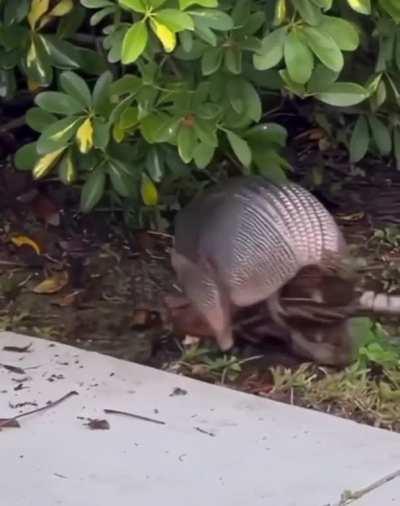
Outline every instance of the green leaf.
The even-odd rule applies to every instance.
[[[180,157],[185,163],[189,163],[193,157],[193,153],[196,143],[196,136],[194,128],[182,124],[179,129],[177,137],[178,152]]]
[[[349,149],[350,153],[350,160],[352,163],[356,163],[362,159],[367,153],[370,140],[370,135],[368,123],[365,116],[360,115],[356,122],[351,136]]]
[[[206,143],[201,142],[196,145],[193,154],[193,158],[196,165],[199,169],[203,169],[207,167],[211,162],[215,152],[216,148]]]
[[[76,4],[74,8],[66,15],[62,17],[58,25],[56,34],[58,38],[63,39],[61,38],[67,39],[76,33],[80,28],[84,22],[87,14],[87,10],[82,6],[84,5]]]
[[[200,21],[202,23],[206,26],[215,30],[222,31],[226,31],[231,30],[234,26],[233,20],[229,15],[222,11],[214,9],[195,9],[197,10],[190,11],[190,15],[195,22],[195,23]]]
[[[15,167],[19,170],[24,170],[31,171],[41,156],[37,153],[36,146],[36,142],[25,144],[25,145],[18,149],[14,157],[14,161]]]
[[[309,47],[324,65],[334,71],[339,72],[343,69],[344,61],[343,56],[338,46],[332,37],[319,29],[311,27],[306,27],[301,31],[304,33],[305,39]]]
[[[61,92],[46,91],[42,92],[35,97],[35,103],[42,109],[48,112],[57,114],[66,115],[71,115],[76,114],[83,111],[83,107],[81,103],[71,96]]]
[[[318,27],[321,31],[330,35],[334,40],[340,49],[346,51],[353,51],[359,46],[359,35],[357,30],[351,22],[344,19],[332,16],[323,16],[322,22]]]
[[[400,170],[400,131],[399,127],[395,127],[393,133],[393,139],[394,153],[396,162],[396,166],[397,170]]]
[[[293,0],[294,5],[296,9],[299,13],[303,20],[307,22],[310,25],[317,25],[321,22],[322,16],[320,9],[309,0]]]
[[[157,182],[161,181],[164,174],[164,159],[158,148],[156,146],[152,146],[149,150],[146,156],[146,169],[148,173],[151,177],[153,181]]]
[[[371,14],[371,1],[369,0],[347,0],[348,5],[355,11],[361,14],[367,15]]]
[[[185,30],[194,30],[194,24],[192,19],[190,15],[184,12],[182,12],[176,9],[164,9],[156,12],[154,17],[161,23],[173,32],[177,32]]]
[[[125,8],[131,10],[141,13],[145,13],[146,12],[146,8],[143,1],[141,0],[118,0],[119,5],[120,5]]]
[[[130,180],[127,176],[127,169],[123,167],[121,162],[113,159],[110,159],[107,167],[109,176],[113,187],[116,192],[123,197],[127,197],[131,194],[131,189],[129,186]]]
[[[90,108],[92,104],[92,99],[90,90],[85,80],[77,74],[71,71],[67,71],[60,74],[60,86],[66,93],[72,97],[84,107]]]
[[[17,87],[14,70],[4,70],[0,69],[0,97],[5,99],[9,99],[15,96],[15,94]]]
[[[4,10],[2,15],[5,25],[11,25],[15,23],[20,23],[27,15],[29,11],[30,3],[28,0],[19,0],[18,2],[14,2],[11,0],[4,2],[3,0]]]
[[[400,6],[397,0],[378,0],[379,3],[382,9],[394,20],[396,24],[400,22]]]
[[[240,25],[241,26],[245,25],[250,15],[252,4],[246,0],[239,0],[234,3],[233,9],[231,12],[231,16],[236,26]]]
[[[223,49],[219,47],[214,49],[213,47],[208,49],[203,53],[201,61],[201,66],[202,73],[205,77],[214,73],[220,68],[224,54]]]
[[[147,4],[146,5],[153,8],[154,9],[152,10],[157,9],[164,4],[168,2],[168,0],[147,0]]]
[[[110,102],[110,93],[111,85],[113,77],[111,71],[106,71],[97,80],[93,90],[93,105],[95,112],[100,114],[105,113],[108,109]]]
[[[303,40],[294,30],[286,38],[284,46],[284,55],[285,61],[289,75],[293,81],[304,85],[310,78],[312,73],[314,61],[313,54]]]
[[[388,127],[380,120],[375,116],[369,116],[369,123],[374,141],[381,155],[385,156],[389,155],[392,149],[392,140],[390,131]]]
[[[227,83],[227,89],[228,97],[233,108],[238,114],[246,113],[247,116],[257,123],[260,119],[262,114],[262,106],[260,97],[255,88],[250,82],[243,78],[232,78]]]
[[[191,53],[194,44],[193,35],[193,34],[187,31],[183,32],[178,33],[179,42],[181,47],[181,50],[185,53]]]
[[[226,69],[233,74],[237,75],[242,72],[242,53],[239,47],[228,47],[225,51],[225,55],[224,61]]]
[[[81,4],[85,7],[89,9],[96,9],[114,5],[112,1],[108,0],[80,0]]]
[[[107,63],[102,54],[100,54],[93,50],[81,47],[76,47],[77,51],[79,54],[81,65],[81,71],[86,74],[93,75],[99,75],[103,72],[107,70]]]
[[[57,117],[49,113],[38,107],[33,107],[27,111],[25,118],[27,123],[29,127],[38,132],[41,132],[53,123],[57,121]]]
[[[139,121],[139,112],[137,107],[129,106],[122,112],[120,118],[119,122],[119,126],[123,129],[129,129],[137,125]]]
[[[277,65],[282,60],[284,51],[284,45],[287,34],[287,29],[284,27],[275,30],[268,34],[262,41],[261,48],[257,53],[253,55],[253,61],[254,67],[258,70],[267,70]]]
[[[282,168],[285,166],[285,162],[278,154],[275,149],[265,148],[258,148],[254,149],[253,154],[254,163],[259,170],[262,175],[269,180],[277,184],[287,182],[287,176],[285,170]]]
[[[100,23],[106,17],[114,14],[116,10],[116,8],[113,4],[113,6],[106,7],[98,11],[90,17],[90,24],[91,26],[95,26]]]
[[[279,71],[279,75],[283,81],[289,91],[295,95],[300,96],[298,97],[304,98],[305,94],[305,87],[303,84],[297,83],[291,79],[287,70],[288,69],[283,69]]]
[[[203,143],[216,148],[218,146],[218,142],[216,126],[214,122],[205,120],[198,117],[196,117],[194,124],[194,129],[197,136]]]
[[[148,41],[148,31],[145,23],[141,21],[136,23],[132,25],[126,33],[123,39],[122,46],[122,56],[121,60],[124,65],[129,64],[135,62],[145,49]]]
[[[113,83],[112,83],[110,92],[112,96],[120,97],[122,95],[135,94],[142,86],[142,80],[138,76],[134,75],[125,74],[125,75]]]
[[[88,213],[95,207],[102,197],[104,193],[105,188],[106,178],[104,171],[100,169],[98,169],[91,173],[88,177],[82,187],[80,203],[80,208],[83,213]]]
[[[315,95],[317,99],[330,105],[342,107],[347,107],[355,105],[365,100],[368,96],[367,90],[358,84],[349,82],[337,82],[328,87],[326,90]]]
[[[233,132],[228,130],[225,130],[227,137],[233,151],[242,164],[247,168],[251,165],[252,157],[251,151],[247,141],[246,141]]]
[[[155,114],[150,114],[141,120],[140,131],[143,136],[148,143],[163,142],[169,142],[175,138],[180,122],[180,118],[172,117],[164,113],[153,113]]]
[[[199,22],[195,22],[195,34],[202,40],[213,47],[217,47],[217,37],[213,31],[207,26],[205,26],[201,23]],[[195,51],[194,50],[191,52],[195,54]],[[193,58],[197,60],[197,57]],[[182,58],[182,53],[181,56]]]
[[[66,146],[76,132],[83,120],[83,119],[72,116],[57,121],[43,130],[37,142],[37,150],[39,154],[46,154],[61,148],[61,147]]]
[[[44,44],[47,50],[51,64],[56,67],[62,69],[69,69],[73,68],[78,69],[80,65],[79,53],[78,53],[73,45],[66,41],[49,36],[41,36],[42,41]]]
[[[218,0],[179,0],[179,6],[181,10],[183,10],[192,5],[199,5],[203,7],[205,7],[214,8],[218,6]]]
[[[330,86],[338,79],[339,73],[335,72],[330,69],[319,63],[315,67],[312,74],[310,79],[307,85],[307,91],[310,93],[317,93],[323,91]]]
[[[109,142],[110,138],[110,124],[103,119],[98,117],[93,118],[94,138],[94,146],[100,149],[104,150],[107,146]]]
[[[28,37],[29,31],[24,27],[19,25],[15,25],[7,26],[2,25],[0,29],[0,44],[8,51],[15,49],[19,49],[21,46],[21,44],[26,44],[28,41]]]
[[[312,0],[313,3],[325,11],[331,9],[333,2],[333,0]]]
[[[264,147],[269,144],[274,145],[280,147],[285,147],[287,140],[287,133],[286,129],[282,126],[276,123],[266,123],[262,124],[259,124],[251,128],[245,133],[244,137],[253,147],[253,145],[261,147]]]

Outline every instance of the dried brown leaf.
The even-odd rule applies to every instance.
[[[62,290],[67,284],[69,279],[68,277],[68,273],[64,271],[56,273],[52,276],[44,280],[37,285],[33,288],[33,292],[39,294],[49,294],[56,293]]]
[[[24,246],[28,246],[33,249],[36,253],[38,255],[42,254],[43,249],[40,244],[36,241],[32,239],[27,236],[22,235],[11,237],[11,241],[15,246],[19,247]]]

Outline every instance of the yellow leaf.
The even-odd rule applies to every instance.
[[[32,30],[34,30],[37,22],[47,11],[49,7],[49,0],[32,0],[31,2],[31,6],[30,10],[28,14],[28,21],[30,26]]]
[[[66,162],[66,181],[70,184],[71,184],[75,181],[76,177],[76,169],[72,161],[71,157],[68,157],[67,161]]]
[[[55,17],[61,17],[69,13],[73,9],[73,4],[72,0],[61,0],[48,14],[42,17],[37,28],[41,29]]]
[[[80,152],[83,153],[88,153],[93,146],[93,134],[94,132],[91,120],[90,118],[87,118],[79,128],[77,131],[76,136]]]
[[[125,131],[116,123],[113,128],[113,130],[112,134],[114,139],[117,143],[121,143],[124,140],[125,136]]]
[[[62,181],[67,184],[71,184],[75,181],[76,177],[76,168],[73,161],[71,154],[67,153],[63,158],[59,166],[59,174]]]
[[[48,15],[44,15],[40,20],[38,24],[38,30],[42,29],[45,25],[49,23],[53,18],[52,16]]]
[[[44,79],[45,75],[45,71],[41,65],[41,61],[37,58],[37,54],[36,47],[34,40],[32,40],[27,55],[27,67],[30,68],[34,65],[36,70]]]
[[[141,195],[144,203],[148,206],[153,206],[157,205],[158,201],[158,192],[156,187],[152,180],[145,174],[143,172],[142,176],[141,187]]]
[[[41,84],[34,81],[30,79],[28,79],[27,82],[28,90],[34,92],[39,89],[41,88]]]
[[[27,53],[27,66],[30,67],[36,59],[37,52],[36,51],[36,47],[33,40],[32,39],[31,44]]]
[[[153,31],[162,44],[164,48],[164,50],[168,53],[173,51],[176,45],[176,37],[175,33],[171,31],[168,27],[163,24],[159,23],[155,18],[150,19],[151,27]]]
[[[34,179],[38,179],[47,175],[52,169],[58,160],[63,151],[67,148],[63,147],[59,149],[45,155],[37,161],[32,171]]]
[[[20,247],[24,245],[28,245],[29,246],[39,255],[41,254],[41,249],[37,242],[33,241],[33,240],[26,236],[16,236],[11,238],[11,242],[18,247]]]
[[[274,26],[278,26],[282,24],[286,17],[287,10],[286,5],[286,0],[278,0],[275,7],[274,23],[273,21]]]
[[[347,2],[353,10],[361,14],[367,15],[371,13],[371,4],[370,0],[347,0]]]
[[[56,273],[52,276],[46,279],[33,288],[33,292],[40,294],[50,294],[58,292],[64,288],[68,282],[68,272],[59,272],[61,273]]]
[[[73,1],[71,0],[60,0],[56,6],[51,10],[49,14],[50,16],[54,16],[61,17],[67,14],[72,10],[73,6]]]

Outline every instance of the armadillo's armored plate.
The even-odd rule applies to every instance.
[[[235,178],[219,187],[202,194],[178,214],[175,226],[175,248],[171,256],[173,266],[186,295],[212,328],[221,349],[229,349],[233,344],[231,320],[233,307],[246,307],[267,299],[270,312],[278,319],[277,293],[306,265],[332,266],[344,253],[345,242],[333,218],[318,200],[302,187],[292,183],[276,185],[258,177]]]

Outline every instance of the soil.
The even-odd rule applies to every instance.
[[[175,289],[176,282],[169,261],[169,250],[172,239],[168,232],[132,231],[123,226],[118,216],[108,210],[98,210],[87,217],[75,212],[78,194],[51,181],[33,184],[26,174],[16,174],[8,165],[1,168],[3,181],[0,190],[0,328],[49,339],[168,370],[181,372],[206,381],[221,381],[221,371],[229,373],[222,378],[227,385],[262,395],[268,395],[272,387],[272,378],[268,367],[279,365],[294,369],[302,363],[299,359],[290,355],[282,344],[268,343],[258,346],[240,342],[234,353],[234,363],[241,363],[240,374],[230,375],[230,366],[225,363],[214,369],[203,364],[185,365],[187,347],[163,322],[163,297]],[[400,235],[382,228],[400,223],[400,203],[398,173],[380,171],[380,178],[364,176],[347,181],[341,176],[340,192],[324,191],[323,184],[316,193],[335,215],[356,254],[365,263],[365,287],[394,292],[399,291]],[[274,397],[282,401],[302,404],[301,398],[295,401],[286,394]],[[210,353],[227,360],[215,351],[212,343],[206,342]],[[335,183],[334,175],[328,185],[331,189]],[[344,169],[338,163],[336,174]],[[384,230],[375,238],[377,228]],[[397,333],[396,320],[391,328]]]

